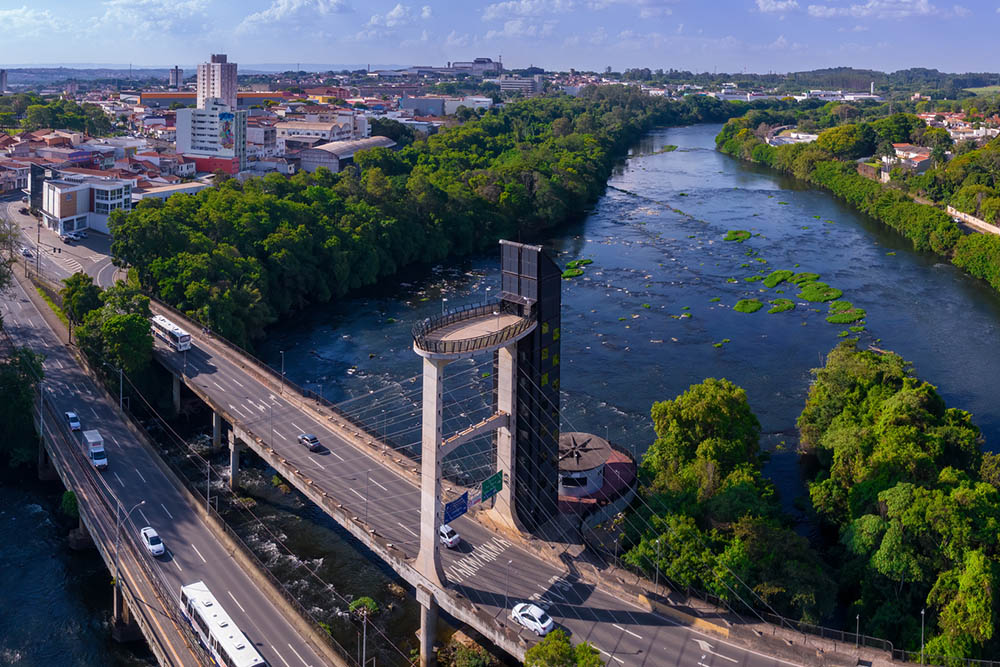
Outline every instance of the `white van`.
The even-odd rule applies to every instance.
[[[102,437],[98,430],[88,430],[83,432],[83,438],[87,448],[88,456],[93,466],[99,470],[107,469],[108,465],[108,461]]]

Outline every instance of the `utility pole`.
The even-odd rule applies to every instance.
[[[921,609],[921,656],[920,661],[922,665],[924,662],[924,629],[925,609]]]
[[[123,410],[123,369],[120,365],[118,369],[119,377],[119,406],[120,410]]]
[[[40,234],[41,222],[36,222],[36,275],[40,274],[40,255],[41,251],[40,242]]]
[[[860,639],[859,632],[859,624],[860,614],[856,614],[856,648],[858,648]]]
[[[207,469],[206,497],[206,509],[210,511],[210,492],[211,470],[211,464],[206,459]]]
[[[364,521],[367,526],[368,512],[368,501],[369,489],[370,469],[366,471],[366,480],[365,503],[365,517]]]
[[[283,393],[284,381],[285,376],[284,361],[284,350],[279,351],[281,359],[281,385],[279,393]]]
[[[510,608],[509,599],[509,583],[510,571],[512,563],[512,560],[508,560],[508,566],[506,575],[505,590],[505,606],[508,610]]]

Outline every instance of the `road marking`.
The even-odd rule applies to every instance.
[[[272,644],[272,650],[274,650],[275,654],[279,657],[286,666],[286,667],[290,667],[290,665],[277,650]]]
[[[346,460],[342,457],[336,452],[333,449],[328,447],[328,449],[333,456],[337,457],[340,461]]]
[[[248,401],[251,405],[259,410],[263,413],[267,413],[267,408],[263,403],[259,405],[256,404],[251,401]]]
[[[398,525],[405,530],[415,537],[419,538],[419,535],[409,528],[400,522],[397,522],[397,526]]]
[[[230,591],[227,590],[228,595],[229,595],[236,605],[240,608],[243,613],[246,613],[245,609],[240,604]]]
[[[718,653],[712,650],[713,648],[712,644],[704,640],[693,638],[691,639],[698,645],[701,650],[733,663],[738,663],[738,660],[726,656]]]
[[[109,437],[116,445],[120,447],[120,445],[117,440],[113,435],[110,435]]]
[[[295,424],[290,422],[291,425],[300,433],[306,433],[305,429],[303,429]]]
[[[315,465],[324,470],[326,469],[323,465],[315,461],[314,460]]]
[[[123,487],[125,486],[123,481],[121,479],[117,472],[113,472],[114,475],[121,485]]]
[[[306,662],[291,645],[292,644],[287,644],[289,648],[299,659],[302,663],[308,667],[311,667]]]
[[[286,440],[289,440],[289,438],[278,431],[272,429],[273,433]]]
[[[52,361],[54,362],[52,363],[56,364],[59,369],[63,369],[65,367],[64,366],[60,360],[56,359]]]
[[[169,552],[171,558],[171,562],[177,567],[179,571],[183,572],[183,569],[179,564],[177,560],[176,555],[172,553],[174,552]]]
[[[370,481],[374,484],[380,488],[385,491],[389,490],[376,480],[370,477]]]
[[[616,628],[638,639],[642,640],[643,638],[639,635],[635,633],[616,624],[611,624]]]
[[[91,409],[95,417],[99,419],[99,415],[96,410],[95,408],[91,407]]]
[[[136,470],[136,471],[139,476],[142,480],[144,484],[148,482],[147,481],[138,469],[137,467]]]
[[[140,507],[139,512],[141,516],[142,516],[145,523],[148,526],[150,523],[148,519]]]
[[[225,389],[215,381],[212,381],[212,382],[219,390],[224,391],[225,391]]]
[[[623,660],[614,656],[606,651],[592,644],[590,645],[594,646],[599,651],[604,654],[608,656],[616,661],[621,664],[625,664]]]
[[[354,489],[352,487],[350,490],[361,499],[365,500],[365,496],[364,496]]]
[[[230,378],[232,381],[242,388],[245,388],[245,386],[237,380],[234,378]]]
[[[164,511],[171,520],[173,519],[173,516],[172,515],[162,503],[160,503]]]
[[[206,560],[192,542],[191,546],[199,557],[203,562],[203,563],[207,564]]]
[[[241,410],[236,406],[230,403],[229,402],[229,407],[240,414],[240,416],[247,417],[247,415]]]

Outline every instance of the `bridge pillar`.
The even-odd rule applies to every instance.
[[[423,361],[421,475],[420,536],[420,547],[416,564],[417,571],[424,575],[431,583],[441,586],[444,579],[438,547],[438,525],[441,503],[441,464],[439,453],[442,437],[443,383],[444,368],[451,360],[425,357]]]
[[[517,481],[515,475],[516,441],[515,433],[516,425],[517,365],[516,344],[512,344],[497,350],[497,410],[509,414],[509,425],[497,429],[497,467],[503,474],[503,485],[496,497],[492,511],[495,518],[510,529],[517,531],[524,531],[515,511],[515,486]]]
[[[38,479],[41,481],[50,481],[58,479],[58,475],[45,447],[44,443],[40,438],[38,448]]]
[[[234,490],[239,487],[239,476],[240,456],[243,446],[239,439],[237,439],[231,430],[229,434],[230,462],[230,477],[229,482],[230,488]]]
[[[174,415],[180,414],[181,402],[181,382],[179,376],[173,375],[172,378],[172,394]]]
[[[221,415],[217,412],[213,411],[212,416],[212,445],[213,449],[220,447],[221,443],[222,419]]]
[[[416,589],[417,599],[421,606],[421,623],[419,632],[420,642],[420,667],[431,667],[436,664],[436,655],[434,651],[434,645],[437,629],[438,605],[432,593],[423,587],[418,585]]]
[[[113,586],[113,609],[111,629],[113,639],[120,643],[135,641],[143,638],[141,632],[136,623],[133,622],[131,611],[123,596],[119,585]]]

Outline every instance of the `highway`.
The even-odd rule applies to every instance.
[[[743,649],[713,636],[690,629],[575,578],[564,568],[559,568],[500,537],[467,517],[451,522],[464,539],[461,548],[444,551],[442,561],[449,585],[499,621],[515,627],[508,612],[514,604],[530,599],[547,608],[557,623],[577,641],[588,641],[600,651],[602,659],[609,665],[683,665],[704,667],[742,665],[761,667],[793,664]],[[229,357],[233,352],[221,353],[221,343],[194,328],[192,350],[177,353],[157,338],[155,357],[242,422],[238,426],[253,433],[358,517],[364,517],[372,527],[412,558],[418,551],[419,491],[413,482],[337,436],[323,422],[289,402],[279,386],[266,386]],[[314,454],[296,442],[297,434],[315,433],[324,447]],[[414,354],[414,370],[420,367]]]
[[[295,667],[326,664],[276,607],[265,596],[203,523],[184,497],[167,478],[144,447],[138,443],[125,423],[119,419],[108,397],[79,366],[70,351],[58,338],[20,286],[15,284],[0,300],[3,322],[16,344],[24,345],[45,356],[45,390],[59,411],[76,411],[84,429],[98,428],[104,438],[110,467],[100,473],[128,509],[142,501],[146,502],[130,516],[136,527],[153,526],[161,536],[168,550],[164,557],[149,559],[168,590],[177,596],[181,585],[203,579],[235,622],[273,667]]]

